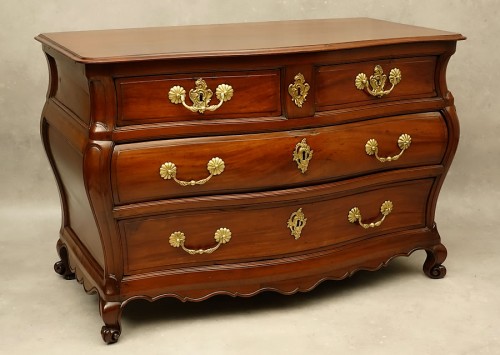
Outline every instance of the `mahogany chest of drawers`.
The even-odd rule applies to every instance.
[[[462,35],[369,19],[339,19],[56,33],[38,35],[49,65],[50,82],[41,120],[41,136],[59,187],[63,216],[57,248],[60,258],[54,269],[68,279],[76,277],[88,292],[98,292],[103,321],[102,336],[107,343],[117,342],[120,332],[120,316],[125,303],[138,298],[175,297],[183,301],[200,301],[215,295],[250,296],[267,289],[287,294],[309,290],[323,280],[344,278],[361,269],[376,270],[397,256],[407,256],[419,248],[428,251],[423,270],[431,279],[444,277],[446,252],[433,220],[438,194],[457,147],[459,127],[452,96],[445,82],[446,65]]]

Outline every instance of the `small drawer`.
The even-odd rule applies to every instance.
[[[119,145],[115,147],[112,160],[112,180],[115,202],[121,204],[180,197],[246,192],[279,189],[325,182],[374,172],[406,167],[440,164],[447,146],[447,127],[440,113],[421,113],[309,130],[234,136],[196,138]]]
[[[323,66],[319,67],[316,76],[316,102],[318,111],[330,110],[347,107],[373,104],[378,102],[410,99],[436,96],[435,82],[436,62],[436,57],[419,57],[399,59],[370,61],[339,65]]]
[[[269,259],[321,249],[406,228],[420,228],[425,226],[427,201],[434,179],[424,179],[399,183],[383,188],[374,188],[353,194],[346,191],[339,197],[332,193],[332,187],[326,186],[323,194],[310,200],[287,195],[277,199],[271,204],[246,204],[242,206],[224,207],[224,200],[220,206],[208,211],[185,211],[181,214],[166,215],[140,219],[123,220],[119,223],[124,242],[125,272],[131,274],[156,270],[164,270],[187,266]],[[280,192],[276,192],[274,196],[280,196]]]
[[[280,92],[280,72],[275,69],[265,71],[256,71],[218,74],[210,73],[201,73],[185,75],[152,76],[116,79],[116,84],[118,99],[118,125],[124,125],[144,123],[199,120],[208,120],[216,118],[256,117],[277,116],[281,115]]]

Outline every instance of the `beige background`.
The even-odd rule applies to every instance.
[[[267,354],[280,346],[288,354],[330,354],[334,351],[374,354],[382,353],[433,354],[441,353],[470,354],[500,353],[500,297],[498,252],[500,245],[497,224],[500,195],[499,187],[500,161],[498,154],[500,126],[499,70],[500,2],[496,0],[456,0],[268,1],[262,0],[226,1],[82,0],[0,0],[0,11],[0,353],[25,353],[30,350],[39,353],[62,353],[68,351],[131,352],[190,354],[218,353]],[[397,260],[380,273],[360,273],[348,281],[324,284],[312,293],[290,297],[266,294],[250,300],[215,299],[201,304],[183,304],[170,300],[152,305],[140,303],[125,309],[124,335],[119,344],[110,348],[103,347],[98,332],[101,325],[95,297],[86,296],[78,284],[61,280],[52,271],[60,216],[58,192],[40,142],[38,126],[48,80],[46,64],[39,43],[32,38],[40,32],[75,30],[296,19],[365,16],[459,32],[469,39],[460,43],[448,69],[448,86],[454,95],[461,124],[461,140],[455,160],[441,193],[436,219],[449,254],[447,262],[448,276],[440,281],[427,280],[419,270],[425,254],[420,252],[407,259]]]

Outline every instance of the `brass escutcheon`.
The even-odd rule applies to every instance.
[[[294,78],[294,83],[289,85],[288,90],[289,93],[292,98],[292,100],[297,107],[301,108],[306,100],[310,86],[306,81],[302,73],[298,73]]]
[[[288,221],[287,222],[287,226],[290,230],[291,231],[291,235],[294,236],[295,240],[298,240],[301,236],[302,229],[306,226],[307,219],[302,211],[302,208],[298,208],[300,209],[292,213]]]
[[[298,169],[304,174],[308,170],[308,165],[313,156],[313,152],[314,152],[311,148],[307,143],[306,138],[303,138],[301,142],[297,143],[293,152],[293,159],[297,164]]]

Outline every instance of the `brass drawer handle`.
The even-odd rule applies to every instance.
[[[304,138],[301,142],[297,143],[293,152],[293,159],[297,164],[298,169],[304,174],[307,171],[309,162],[312,158],[314,152],[311,148],[307,143],[306,138]]]
[[[370,155],[375,155],[376,159],[382,162],[388,162],[398,160],[404,152],[406,150],[410,147],[411,143],[411,136],[407,134],[403,134],[399,136],[399,137],[397,142],[398,146],[401,150],[401,152],[395,156],[383,157],[378,157],[378,142],[374,139],[369,139],[365,145],[366,154]]]
[[[391,93],[394,88],[402,79],[402,75],[400,69],[396,68],[391,69],[389,76],[389,81],[392,85],[390,89],[384,91],[385,84],[388,77],[383,73],[383,69],[380,65],[376,65],[374,69],[374,74],[370,76],[369,81],[366,74],[360,73],[356,76],[355,81],[355,85],[358,90],[366,90],[371,95],[375,97],[382,97]]]
[[[366,229],[380,226],[385,219],[387,215],[391,213],[393,209],[393,203],[389,200],[384,202],[381,206],[380,211],[383,215],[382,219],[376,222],[366,224],[362,222],[362,218],[361,213],[358,207],[354,207],[349,211],[348,216],[348,220],[350,223],[354,223],[358,222],[360,226]]]
[[[164,180],[170,179],[174,179],[179,185],[184,186],[189,186],[200,185],[204,184],[212,178],[213,176],[222,174],[225,168],[225,164],[223,160],[218,157],[213,157],[207,164],[207,169],[210,175],[204,179],[198,180],[185,181],[179,180],[176,177],[177,168],[175,164],[171,162],[167,162],[161,165],[160,170],[160,175]]]
[[[210,111],[214,111],[221,107],[224,102],[228,101],[232,98],[234,91],[231,85],[225,84],[218,85],[216,89],[216,96],[219,100],[219,103],[215,105],[209,105],[213,94],[212,90],[208,88],[206,82],[201,78],[195,81],[195,89],[191,89],[189,92],[189,97],[193,104],[191,107],[185,103],[186,91],[182,86],[173,86],[169,91],[168,96],[171,102],[175,104],[182,103],[183,106],[192,112],[198,112],[202,115],[206,110]]]
[[[288,91],[293,101],[297,107],[301,108],[306,100],[310,86],[309,84],[305,82],[305,79],[302,73],[298,73],[294,78],[294,83],[289,85]]]
[[[225,244],[229,242],[231,238],[231,231],[227,228],[220,228],[215,232],[214,237],[215,241],[218,243],[216,246],[206,249],[192,249],[186,248],[184,244],[186,238],[183,232],[178,231],[171,234],[169,238],[169,242],[172,247],[176,248],[180,247],[186,252],[191,255],[200,254],[210,254],[219,248],[221,244]]]
[[[300,209],[296,211],[291,214],[290,217],[287,222],[287,226],[290,230],[291,231],[291,235],[294,236],[295,240],[298,240],[301,236],[302,229],[306,226],[307,219],[302,211],[302,208],[298,208]]]

